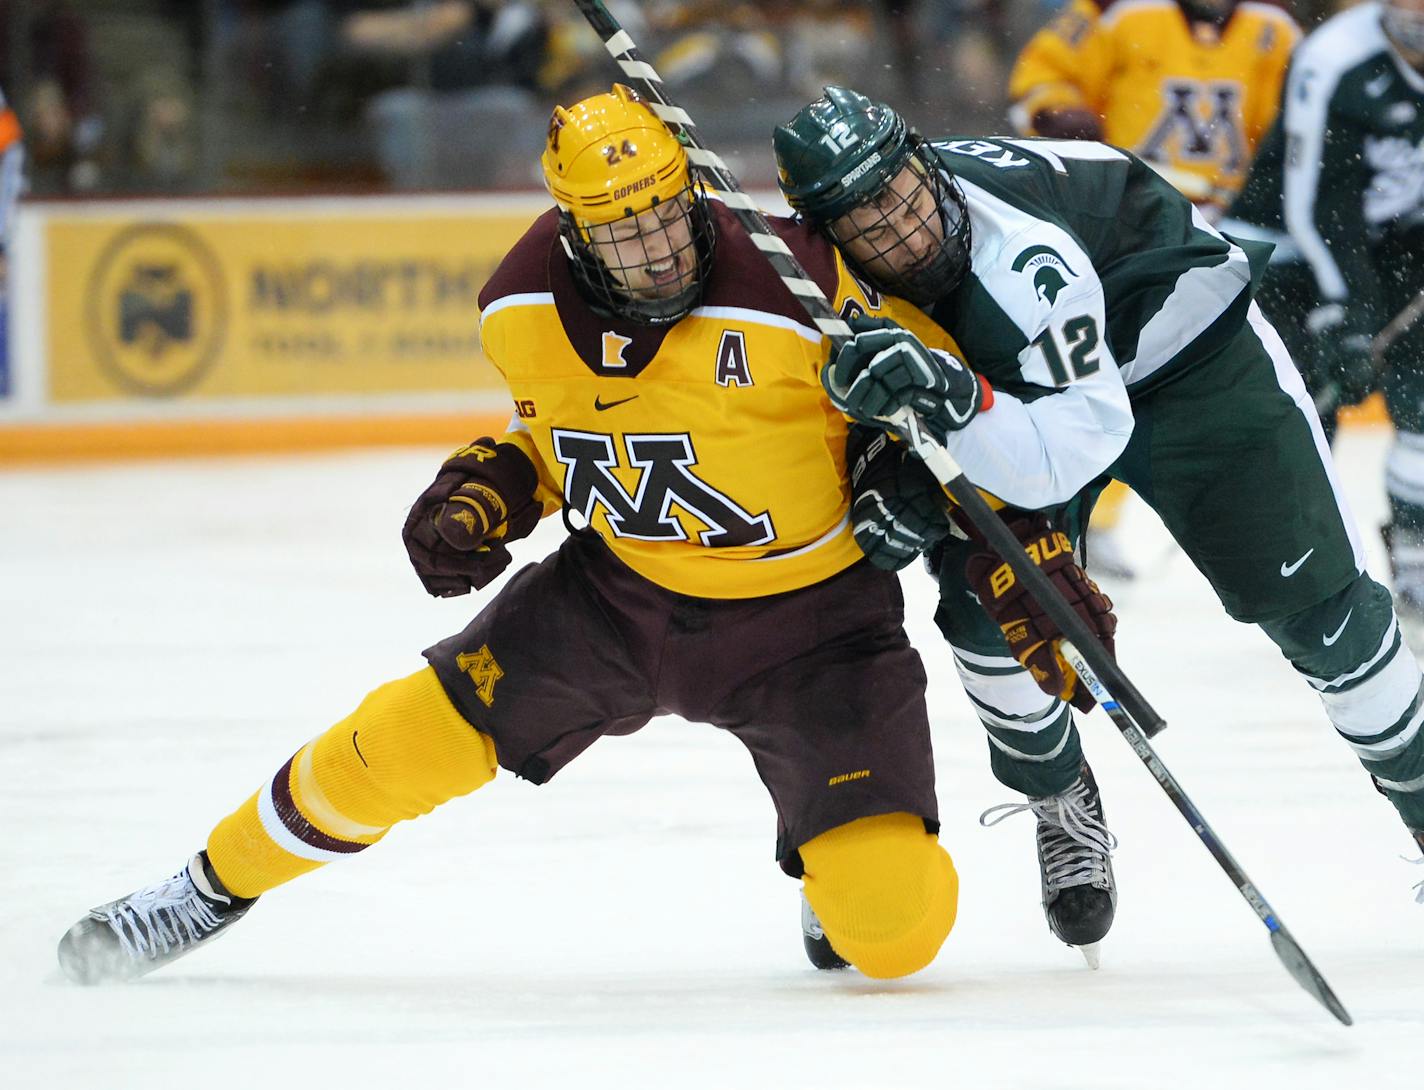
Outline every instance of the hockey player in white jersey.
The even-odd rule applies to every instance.
[[[1337,407],[1357,402],[1380,388],[1396,432],[1384,473],[1391,521],[1383,530],[1392,566],[1396,606],[1405,623],[1424,631],[1424,323],[1415,304],[1424,286],[1424,61],[1424,0],[1361,3],[1325,23],[1300,44],[1283,99],[1280,127],[1271,140],[1277,151],[1259,161],[1232,212],[1232,229],[1270,238],[1270,231],[1288,231],[1265,280],[1262,305],[1289,342],[1294,336],[1304,343],[1302,367],[1323,416],[1332,421]]]
[[[884,321],[852,321],[857,333],[824,371],[831,397],[851,416],[871,424],[908,405],[916,409],[974,483],[1021,511],[1042,513],[1077,540],[1097,492],[1111,479],[1123,480],[1152,506],[1235,619],[1258,624],[1320,698],[1330,721],[1424,847],[1424,698],[1419,667],[1404,647],[1388,591],[1365,572],[1360,538],[1342,498],[1314,407],[1285,348],[1252,299],[1270,247],[1225,238],[1138,158],[1101,143],[1002,138],[922,140],[893,109],[833,86],[774,134],[781,186],[790,205],[825,232],[874,288],[915,301],[957,340],[970,367],[992,385],[992,399],[976,398],[961,366]],[[941,489],[921,464],[891,446],[861,474],[853,513],[864,549],[881,566],[903,566],[925,549],[941,582],[938,621],[989,736],[992,770],[1037,813],[1046,908],[1061,887],[1101,882],[1109,843],[1066,700],[1074,696],[1072,673],[1045,650],[1060,636],[1014,583],[1005,587],[944,515]],[[993,621],[949,606],[977,593]],[[1064,859],[1068,845],[1103,864],[1096,870]]]

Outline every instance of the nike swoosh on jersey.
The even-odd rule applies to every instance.
[[[1313,546],[1310,550],[1293,563],[1289,564],[1283,563],[1280,568],[1280,573],[1282,577],[1289,578],[1305,563],[1314,552]]]
[[[1331,635],[1322,637],[1323,644],[1328,647],[1333,645],[1339,638],[1351,618],[1353,611],[1352,607],[1347,613],[1345,618],[1335,632]]]
[[[639,397],[641,395],[636,395],[613,401],[607,402],[603,402],[600,397],[596,394],[594,405],[595,411],[604,411],[626,403]]]

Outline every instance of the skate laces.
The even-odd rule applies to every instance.
[[[1109,884],[1106,860],[1118,846],[1118,840],[1095,813],[1095,796],[1080,776],[1069,789],[1058,795],[1028,798],[1027,802],[999,804],[984,811],[978,819],[982,827],[991,827],[1022,812],[1031,812],[1038,820],[1037,837],[1045,884],[1050,895],[1072,886],[1091,885],[1106,889]]]
[[[199,893],[186,866],[178,874],[164,881],[140,890],[106,908],[95,910],[94,914],[106,920],[127,955],[132,958],[151,957],[197,942],[222,924],[216,905]]]

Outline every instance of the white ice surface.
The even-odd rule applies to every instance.
[[[985,831],[976,814],[1009,796],[989,776],[985,745],[932,623],[932,586],[920,572],[907,576],[911,632],[929,666],[944,836],[963,880],[959,921],[933,967],[888,984],[810,970],[800,948],[796,887],[772,865],[773,809],[736,740],[674,719],[596,747],[541,789],[503,775],[487,789],[395,831],[378,848],[271,893],[221,942],[133,986],[85,990],[63,982],[52,952],[61,932],[91,906],[171,873],[298,745],[350,711],[371,686],[420,667],[419,649],[462,626],[478,600],[428,600],[406,566],[398,526],[443,452],[425,450],[0,472],[0,905],[0,1086],[32,1090],[222,1087],[639,1087],[1274,1088],[1417,1087],[1424,1040],[1424,910],[1410,895],[1424,871],[1402,861],[1410,842],[1301,683],[1258,631],[1228,621],[1200,578],[1141,509],[1127,523],[1147,559],[1143,580],[1120,594],[1120,662],[1170,724],[1158,751],[1356,1016],[1355,1028],[1339,1027],[1282,970],[1262,926],[1100,711],[1083,724],[1119,849],[1120,912],[1096,974],[1049,935],[1041,914],[1029,818]],[[1377,571],[1385,432],[1347,433],[1338,454]],[[556,544],[556,519],[518,554],[532,560]]]

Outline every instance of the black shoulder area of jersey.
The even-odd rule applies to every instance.
[[[748,308],[783,316],[804,324],[810,321],[805,310],[784,284],[767,259],[729,209],[718,200],[712,203],[717,239],[716,260],[704,299],[704,305]],[[828,240],[800,220],[781,216],[767,216],[769,223],[811,278],[833,304],[838,280],[834,249]]]
[[[500,262],[495,271],[479,293],[478,304],[482,311],[497,299],[514,294],[551,291],[549,269],[551,254],[558,246],[558,211],[551,208],[539,217]]]

